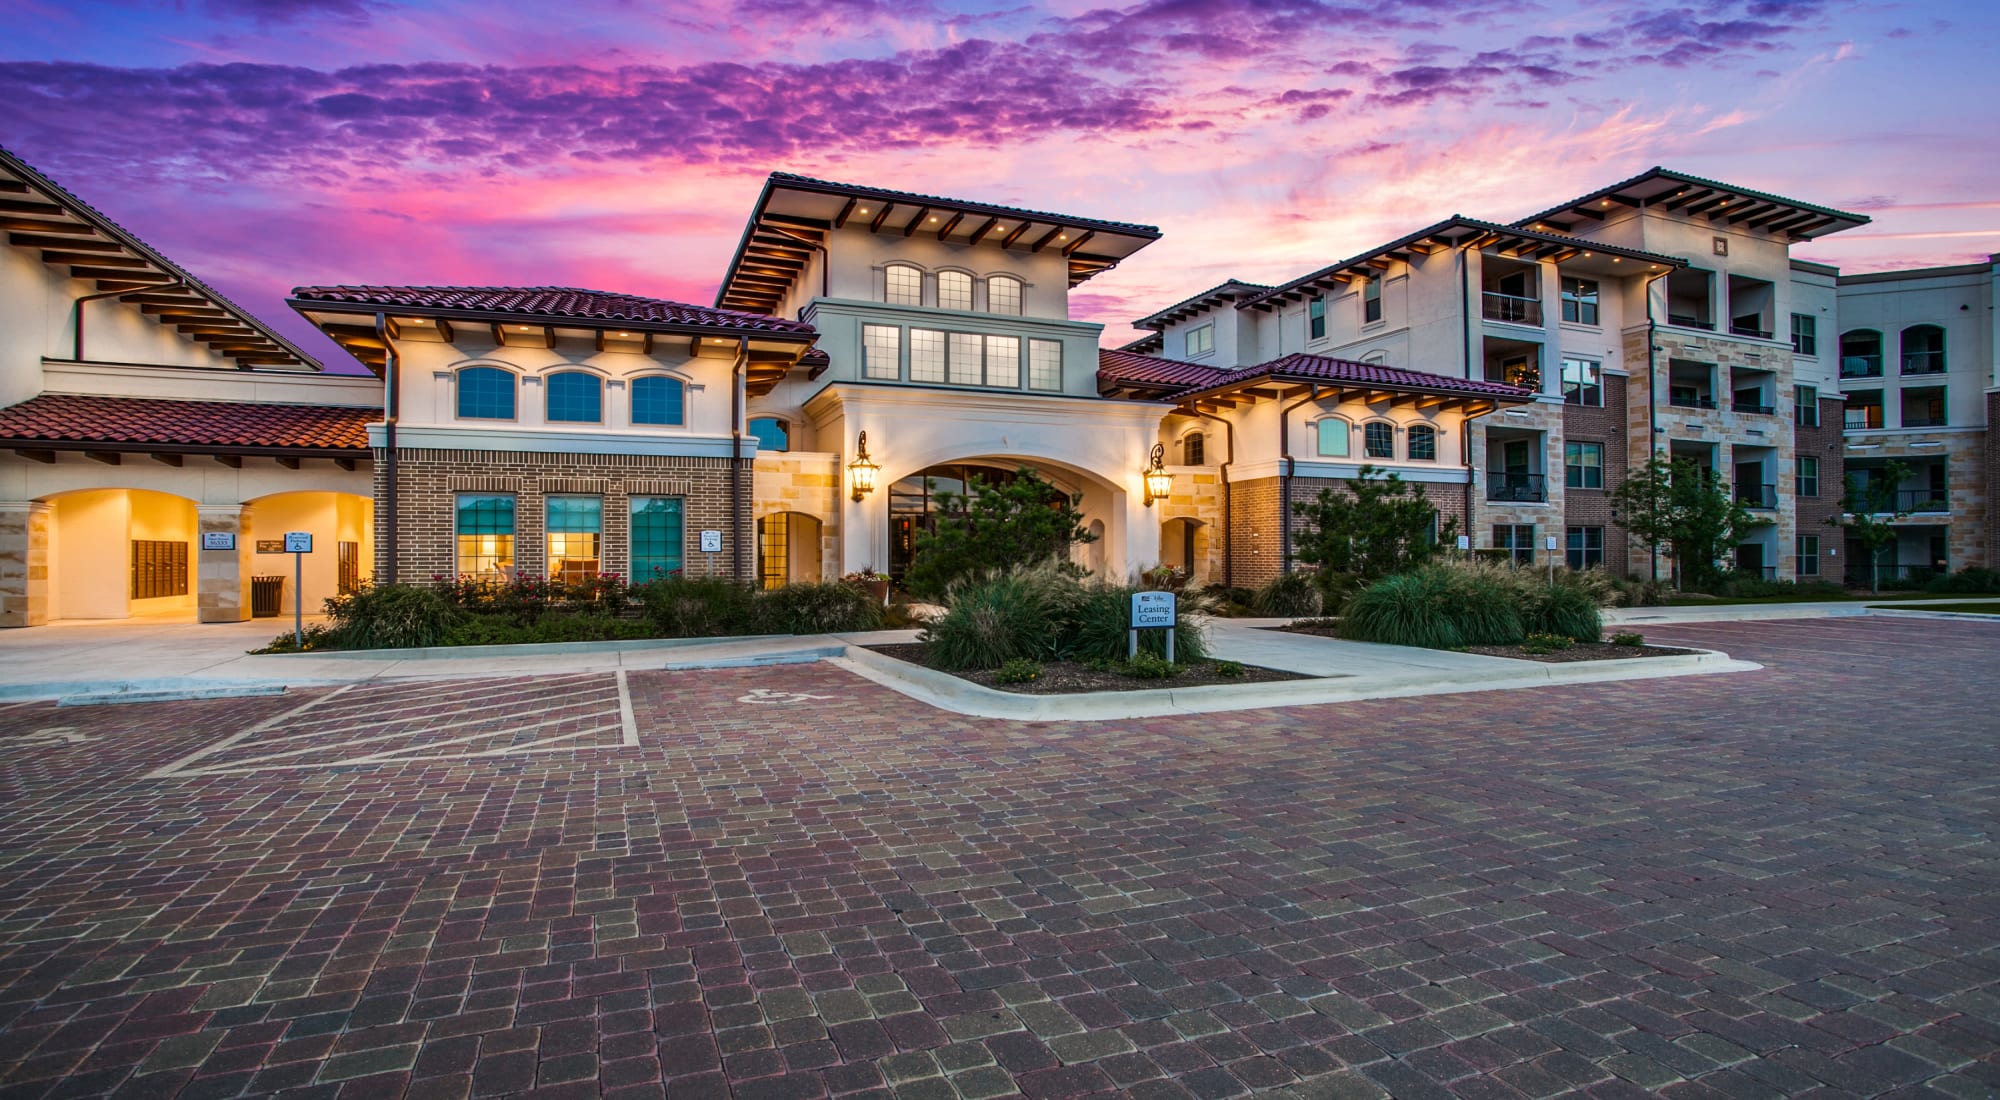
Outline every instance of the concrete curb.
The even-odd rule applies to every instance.
[[[1979,613],[1936,611],[1923,610],[1913,607],[1883,608],[1872,608],[1869,613],[1876,616],[1895,618],[1934,619],[1952,619],[1977,622],[2000,622],[2000,606],[1996,606],[1995,611],[1991,613]]]
[[[1453,693],[1502,690],[1575,683],[1592,683],[1760,670],[1763,666],[1706,649],[1678,656],[1564,663],[1520,662],[1527,667],[1498,673],[1455,675],[1447,680],[1435,674],[1386,678],[1326,677],[1264,683],[1040,696],[1004,692],[851,645],[844,655],[828,661],[881,685],[937,707],[970,716],[1027,721],[1078,721],[1140,718]]]
[[[91,693],[61,695],[56,701],[59,707],[165,702],[208,699],[278,696],[286,693],[287,685],[254,683],[232,684],[212,684],[141,690],[115,690]]]
[[[693,646],[762,641],[798,637],[793,635],[763,635],[511,644],[471,646],[444,646],[401,649],[331,650],[300,653],[258,654],[254,656],[300,661],[311,660],[370,660],[393,661],[460,660],[556,655],[642,652],[654,649],[677,649]]]

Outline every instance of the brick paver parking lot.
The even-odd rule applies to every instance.
[[[1768,666],[1764,672],[1104,723],[1005,723],[940,713],[827,665],[355,687],[143,707],[0,707],[0,1088],[3,1096],[591,1097],[1394,1096],[1988,1096],[2000,1091],[2000,850],[1996,850],[1999,631],[1985,623],[1865,619],[1676,626],[1652,639],[1715,645]]]

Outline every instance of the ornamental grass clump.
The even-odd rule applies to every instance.
[[[726,578],[686,577],[669,577],[636,586],[632,591],[642,605],[645,615],[662,637],[697,637],[748,634],[754,631],[756,589]]]
[[[1321,614],[1324,606],[1322,593],[1311,573],[1294,570],[1282,573],[1255,591],[1250,602],[1251,610],[1260,617],[1283,617],[1316,616]]]
[[[430,647],[446,644],[452,629],[464,621],[464,613],[453,606],[445,596],[427,587],[405,584],[363,585],[349,594],[327,599],[324,606],[331,621],[329,637],[338,648],[357,649]]]
[[[1128,656],[1132,595],[1146,589],[1140,586],[1094,585],[1081,587],[1068,620],[1063,624],[1062,653],[1071,659],[1079,661],[1123,661]],[[1200,617],[1208,614],[1214,600],[1195,593],[1182,593],[1176,599],[1175,660],[1183,664],[1204,660],[1209,655]],[[1147,628],[1139,634],[1139,652],[1165,658],[1165,631]]]
[[[1602,620],[1599,608],[1587,592],[1579,588],[1543,584],[1530,591],[1522,601],[1523,618],[1530,633],[1560,636],[1575,642],[1597,642],[1602,635]]]
[[[1449,574],[1437,569],[1423,569],[1387,578],[1366,588],[1350,600],[1341,619],[1340,634],[1346,639],[1438,649],[1457,649],[1473,643],[1467,641],[1455,613],[1459,593]]]
[[[1014,659],[1042,660],[1060,657],[1063,626],[1080,594],[1080,584],[1051,563],[965,577],[951,584],[945,594],[946,612],[930,622],[919,637],[930,663],[945,670],[997,669]]]
[[[882,605],[862,586],[843,582],[825,583],[795,583],[759,592],[754,599],[756,625],[761,632],[795,634],[843,633],[878,629],[883,619]]]

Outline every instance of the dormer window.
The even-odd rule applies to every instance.
[[[1020,279],[1005,275],[996,275],[987,280],[988,312],[1007,315],[1020,315],[1022,311],[1022,294],[1023,284]]]
[[[906,264],[890,264],[885,269],[885,303],[898,305],[917,306],[922,305],[922,269]]]
[[[1189,358],[1207,354],[1213,351],[1214,345],[1213,322],[1188,330],[1185,336],[1185,355]]]
[[[973,309],[972,300],[973,279],[969,274],[955,271],[940,271],[937,276],[937,306],[942,309],[969,311]]]

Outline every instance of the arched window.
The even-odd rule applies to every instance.
[[[456,414],[459,419],[484,419],[513,420],[516,415],[516,381],[513,372],[493,367],[469,367],[456,372]]]
[[[636,378],[630,383],[632,423],[648,425],[685,425],[685,385],[681,380],[667,376],[653,375]]]
[[[1192,466],[1205,465],[1205,440],[1204,433],[1200,431],[1193,431],[1184,436],[1181,441],[1182,457],[1182,464]]]
[[[1940,327],[1928,323],[1905,328],[1901,334],[1901,373],[1908,375],[1941,373],[1945,371],[1945,331]]]
[[[1840,339],[1841,356],[1840,373],[1842,378],[1865,377],[1880,377],[1883,372],[1883,360],[1882,335],[1878,330],[1861,329],[1843,333]]]
[[[938,308],[965,311],[972,310],[972,277],[966,273],[955,271],[940,271],[937,276]]]
[[[1336,417],[1327,417],[1315,422],[1317,453],[1323,457],[1348,457],[1350,453],[1350,425],[1346,420]]]
[[[1429,424],[1415,424],[1408,429],[1407,444],[1407,458],[1412,461],[1435,461],[1437,457],[1437,429]]]
[[[789,450],[789,426],[785,420],[772,417],[759,417],[750,420],[748,426],[749,433],[758,441],[759,451],[783,452]]]
[[[906,264],[890,264],[885,269],[885,302],[892,304],[918,306],[922,304],[922,273],[919,268]]]
[[[1364,452],[1366,457],[1372,459],[1393,459],[1395,455],[1395,430],[1392,424],[1378,421],[1364,424]]]
[[[595,375],[580,371],[563,371],[548,376],[545,381],[546,395],[546,420],[550,422],[583,423],[598,423],[602,421],[602,380]]]
[[[1362,362],[1373,365],[1386,365],[1388,354],[1386,350],[1377,350],[1368,353],[1363,357]]]
[[[995,275],[987,280],[988,302],[988,312],[998,314],[1021,315],[1023,283],[1020,279],[1007,275]]]

